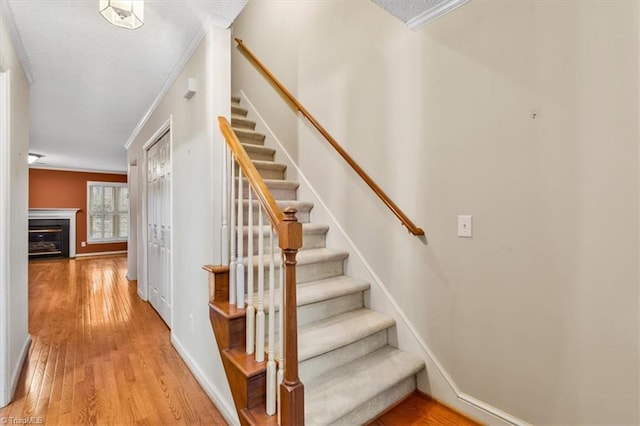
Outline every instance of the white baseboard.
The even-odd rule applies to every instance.
[[[215,405],[229,425],[239,426],[239,422],[235,408],[228,403],[221,395],[216,386],[208,379],[199,366],[193,359],[175,336],[172,333],[171,340],[172,344],[203,389]]]
[[[105,256],[121,254],[127,254],[127,250],[119,250],[117,251],[98,252],[92,253],[88,253],[76,254],[75,258],[92,257]]]
[[[9,402],[12,400],[16,390],[21,372],[27,357],[32,340],[30,335],[28,335],[21,349],[19,359],[14,367],[10,377],[11,377],[10,382],[11,385],[9,395]]]
[[[394,316],[397,321],[396,327],[401,327],[409,333],[414,343],[411,347],[418,348],[427,365],[428,376],[433,378],[434,374],[444,382],[446,389],[433,397],[450,406],[478,420],[492,424],[500,423],[507,425],[528,426],[528,423],[473,397],[462,392],[417,331],[406,314],[400,307],[387,288],[342,226],[293,159],[286,150],[284,146],[259,113],[244,91],[240,91],[240,97],[247,105],[251,118],[256,117],[258,126],[268,135],[267,139],[272,139],[275,143],[277,150],[286,157],[287,165],[292,167],[297,174],[300,184],[305,186],[310,192],[331,222],[330,226],[338,232],[347,245],[347,250],[356,257],[366,270],[372,281],[384,295],[395,312]]]

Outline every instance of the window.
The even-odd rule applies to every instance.
[[[87,183],[87,190],[88,194],[87,199],[87,221],[88,227],[87,234],[89,243],[126,241],[128,236],[128,224],[129,208],[128,189],[126,183],[101,182],[90,182]]]

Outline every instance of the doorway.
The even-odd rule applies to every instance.
[[[146,170],[147,196],[146,202],[147,254],[146,271],[148,300],[167,325],[171,328],[172,282],[172,263],[171,188],[171,130],[167,129],[164,133],[149,146],[146,151],[147,166]]]

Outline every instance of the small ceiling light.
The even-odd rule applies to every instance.
[[[42,156],[43,155],[39,155],[30,153],[28,155],[28,164],[32,164],[39,160]]]
[[[144,5],[143,0],[100,0],[100,4],[99,8],[100,12],[105,19],[116,26],[129,29],[136,29],[142,26],[144,22]]]

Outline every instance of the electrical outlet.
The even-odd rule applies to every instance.
[[[87,243],[86,245],[86,241],[82,241],[81,243],[81,247],[86,247]]]
[[[458,215],[458,236],[461,237],[472,238],[472,215]]]

